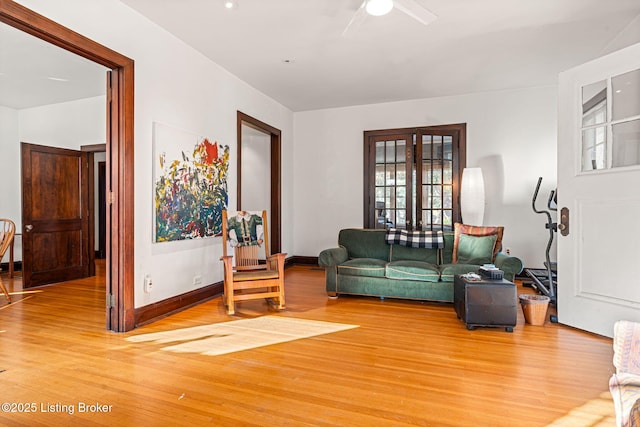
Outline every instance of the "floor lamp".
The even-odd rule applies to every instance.
[[[465,168],[462,175],[461,196],[461,212],[463,223],[470,225],[474,225],[479,226],[483,225],[484,208],[485,202],[484,182],[481,168]]]

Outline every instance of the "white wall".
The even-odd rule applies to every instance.
[[[270,206],[271,196],[270,153],[271,149],[271,135],[253,129],[245,125],[242,125],[242,195],[241,205],[244,210],[255,211],[266,209],[268,210]]]
[[[20,165],[19,161],[20,157],[20,150],[18,126],[18,110],[0,106],[0,194],[0,217],[9,219],[15,222],[18,228],[21,223],[21,198]],[[21,260],[21,240],[19,237],[15,239],[15,260]],[[8,262],[9,258],[8,252],[0,262]]]
[[[79,150],[82,145],[102,144],[106,143],[106,100],[105,95],[91,98],[19,110],[19,137],[22,142]]]
[[[363,131],[381,129],[459,123],[467,122],[467,166],[483,168],[486,190],[485,225],[505,225],[504,246],[530,266],[542,266],[548,234],[543,216],[534,214],[531,208],[531,199],[538,177],[543,176],[542,200],[545,204],[549,190],[555,187],[556,177],[557,90],[556,86],[486,93],[302,112],[294,114],[295,127],[294,132],[294,199],[296,216],[294,226],[294,254],[304,256],[317,256],[322,249],[336,246],[338,230],[347,227],[363,227]]]
[[[156,121],[203,135],[231,148],[230,174],[228,191],[230,209],[236,209],[236,112],[239,110],[282,131],[282,219],[284,224],[292,222],[292,155],[293,117],[292,112],[235,77],[138,13],[116,0],[21,0],[20,3],[134,60],[135,64],[135,237],[135,306],[138,307],[195,289],[192,283],[194,275],[201,275],[203,285],[222,281],[221,250],[221,239],[217,238],[152,244],[153,197],[152,158],[152,123]],[[292,229],[283,227],[282,250],[292,254]],[[154,284],[152,294],[143,293],[143,281],[146,274],[151,275]]]

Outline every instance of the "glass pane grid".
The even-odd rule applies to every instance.
[[[383,137],[373,142],[370,149],[376,155],[372,179],[375,196],[375,227],[380,228],[396,227],[401,228],[421,226],[422,230],[452,230],[454,214],[453,208],[455,179],[454,159],[457,154],[454,151],[454,137],[450,135],[427,135],[419,133],[412,133],[412,140]],[[420,150],[420,155],[412,162],[408,162],[412,159],[410,150]],[[409,195],[409,188],[413,189]],[[411,221],[413,225],[406,222]]]
[[[630,167],[640,166],[640,96],[640,68],[626,73],[613,76],[609,79],[602,80],[582,87],[581,165],[581,171],[586,172],[611,168]]]
[[[421,192],[422,200],[421,206],[422,230],[450,230],[452,226],[452,207],[453,199],[452,195],[453,183],[453,138],[449,136],[429,135],[422,135],[422,188]]]

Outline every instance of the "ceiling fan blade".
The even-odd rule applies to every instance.
[[[418,3],[414,0],[394,0],[394,7],[423,24],[427,25],[437,19],[437,15],[436,15]]]
[[[351,19],[342,33],[342,36],[346,35],[350,31],[352,31],[358,27],[364,20],[366,16],[365,6],[366,4],[366,0],[364,0],[360,6],[354,14]]]

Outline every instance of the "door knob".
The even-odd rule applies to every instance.
[[[33,225],[29,224],[25,225],[25,231],[27,232],[31,232],[33,228]]]
[[[560,217],[560,224],[558,224],[558,228],[560,231],[562,236],[567,236],[569,233],[569,209],[565,207],[564,206],[561,210]]]

